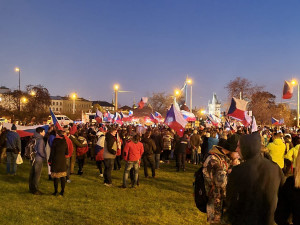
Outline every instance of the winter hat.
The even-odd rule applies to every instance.
[[[238,141],[239,141],[240,136],[236,134],[232,135],[224,142],[224,143],[222,147],[227,150],[231,152],[234,152],[236,150]]]
[[[11,128],[11,130],[17,130],[17,128],[15,124],[13,124]]]

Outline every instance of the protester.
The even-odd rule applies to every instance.
[[[19,134],[16,132],[17,128],[15,124],[13,124],[11,128],[11,131],[7,130],[6,135],[6,146],[7,162],[7,166],[6,170],[7,174],[14,175],[16,175],[17,167],[16,160],[19,153],[20,155],[21,151],[21,142]]]
[[[231,167],[230,158],[231,153],[235,151],[237,146],[238,139],[238,135],[232,135],[224,144],[224,146],[218,146],[214,145],[212,149],[209,151],[208,156],[203,165],[203,171],[205,187],[208,199],[207,208],[207,221],[211,224],[218,223],[222,223],[222,218],[224,207],[223,205],[226,195],[227,176],[229,168]]]
[[[279,187],[284,183],[284,177],[282,172],[278,165],[261,156],[261,138],[258,132],[242,136],[237,149],[244,162],[234,167],[228,178],[226,202],[227,210],[226,212],[228,220],[230,224],[237,225],[247,224],[252,225],[274,225],[274,214],[277,202],[277,195]]]
[[[285,144],[281,138],[281,133],[276,133],[273,137],[273,142],[269,143],[267,147],[269,149],[269,153],[272,158],[273,162],[277,163],[282,170],[284,166]]]
[[[45,135],[45,129],[42,127],[37,127],[34,135],[35,143],[34,149],[36,153],[35,159],[31,167],[31,169],[29,179],[29,191],[33,194],[37,195],[41,195],[42,193],[43,192],[39,191],[38,186],[40,179],[43,165],[43,161],[47,160],[47,156],[45,148],[45,143],[43,138]]]
[[[78,133],[78,142],[84,147],[77,146],[76,153],[78,165],[78,175],[82,175],[83,173],[83,171],[84,163],[87,157],[87,153],[89,149],[88,146],[88,144],[84,130],[80,130]]]
[[[95,158],[97,167],[99,170],[100,175],[98,176],[103,177],[102,166],[103,163],[104,165],[104,159],[103,154],[104,150],[105,136],[105,132],[102,128],[99,132],[97,132],[98,139],[95,148]]]
[[[199,154],[198,151],[201,153],[201,147],[200,147],[202,143],[201,136],[199,135],[197,130],[194,130],[193,133],[190,138],[190,143],[192,151],[192,163],[197,164],[199,164],[200,163],[198,155]]]
[[[114,161],[116,157],[117,149],[117,142],[116,138],[117,128],[113,127],[111,127],[109,132],[106,133],[105,137],[104,150],[103,154],[104,160],[104,167],[105,165],[104,172],[104,185],[110,187],[112,187],[112,182],[111,173],[114,165]]]
[[[151,137],[154,141],[155,142],[156,150],[154,151],[155,163],[155,169],[159,169],[161,153],[162,153],[163,145],[163,140],[158,129],[155,129],[153,135]]]
[[[169,132],[171,131],[166,131],[163,136],[163,157],[162,157],[165,162],[168,163],[169,163],[169,158],[172,148],[172,141],[173,137],[171,133]]]
[[[64,131],[60,130],[59,130],[56,137],[53,141],[50,154],[49,161],[48,161],[51,165],[51,175],[54,181],[54,191],[53,195],[57,195],[58,191],[58,187],[59,179],[61,182],[61,192],[59,193],[62,197],[64,195],[65,183],[66,183],[67,169],[65,156],[68,155],[68,146],[66,141],[64,137],[65,133]]]
[[[123,157],[126,162],[123,178],[123,183],[122,187],[127,189],[127,180],[129,175],[129,171],[133,168],[134,180],[132,187],[135,188],[137,184],[138,181],[139,163],[143,153],[144,153],[144,149],[143,145],[139,140],[139,135],[135,133],[131,133],[132,138],[126,144],[124,149],[123,156]]]
[[[184,171],[186,171],[185,167],[186,155],[186,150],[190,144],[190,141],[188,137],[188,134],[185,133],[183,137],[179,140],[179,142],[176,147],[176,152],[177,158],[176,156],[177,162],[176,164],[177,168],[177,172],[179,172],[181,168]]]
[[[156,149],[156,146],[154,141],[150,138],[152,132],[148,131],[144,134],[144,138],[142,140],[143,145],[144,149],[143,158],[144,170],[144,174],[147,179],[148,177],[148,171],[147,167],[150,166],[152,173],[152,177],[155,178],[155,168],[154,153]]]
[[[286,225],[290,224],[289,221],[290,215],[292,215],[292,221],[294,225],[296,225],[300,224],[300,169],[300,155],[299,153],[296,159],[295,174],[292,176],[288,177],[285,183],[279,192],[277,208],[275,212],[275,222],[279,225]]]
[[[6,156],[6,148],[7,142],[6,144],[7,140],[6,138],[7,132],[7,130],[4,126],[1,130],[0,139],[0,164],[3,161]]]

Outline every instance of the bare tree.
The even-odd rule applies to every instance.
[[[168,95],[163,92],[158,92],[160,93],[153,93],[151,97],[150,96],[148,101],[151,106],[153,110],[159,112],[163,114],[166,112],[168,107],[172,104],[173,98],[169,95]]]

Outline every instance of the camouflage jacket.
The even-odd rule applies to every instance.
[[[223,153],[218,149],[221,147],[214,146],[210,151],[208,156],[203,165],[203,172],[205,183],[205,187],[207,195],[209,200],[207,206],[207,219],[209,223],[221,223],[221,219],[223,211],[223,202],[226,196],[226,188],[227,182],[228,170],[230,166],[230,159]]]

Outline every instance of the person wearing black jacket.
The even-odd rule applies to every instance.
[[[184,172],[185,170],[186,152],[187,147],[190,145],[190,140],[189,142],[188,134],[185,133],[184,135],[179,141],[176,147],[176,151],[177,157],[176,156],[177,161],[176,166],[177,164],[177,171],[180,171],[180,168],[182,168]]]
[[[151,134],[151,132],[149,131],[147,131],[144,136],[143,140],[142,141],[144,148],[143,160],[144,166],[144,174],[147,179],[148,175],[148,168],[147,170],[148,164],[151,168],[152,172],[152,177],[155,178],[155,166],[154,157],[154,153],[156,150],[156,146],[154,141],[150,138]]]
[[[296,225],[300,224],[300,155],[299,152],[296,161],[295,173],[294,176],[292,176],[288,177],[285,183],[279,192],[277,208],[275,212],[275,222],[279,225],[287,225],[289,224],[288,220],[289,220],[290,215],[292,215],[292,221],[294,225]]]
[[[112,185],[111,173],[114,165],[114,161],[116,157],[117,149],[117,141],[116,137],[117,129],[118,128],[112,127],[109,132],[106,133],[105,137],[104,150],[103,154],[104,160],[104,167],[105,165],[104,172],[104,185],[109,187],[113,186]]]
[[[158,129],[155,130],[153,135],[151,135],[151,137],[154,141],[156,146],[156,150],[154,152],[155,165],[155,169],[159,169],[160,159],[161,154],[163,150],[163,140],[161,135]]]
[[[227,209],[225,218],[227,218],[229,223],[233,225],[242,225],[246,224],[253,225],[274,225],[274,215],[277,203],[277,196],[279,188],[284,182],[284,176],[282,171],[277,164],[272,162],[269,160],[262,157],[261,152],[261,139],[260,134],[257,132],[247,135],[242,135],[237,146],[237,150],[244,162],[239,165],[233,167],[231,172],[228,177],[228,182],[226,190],[226,205]]]

